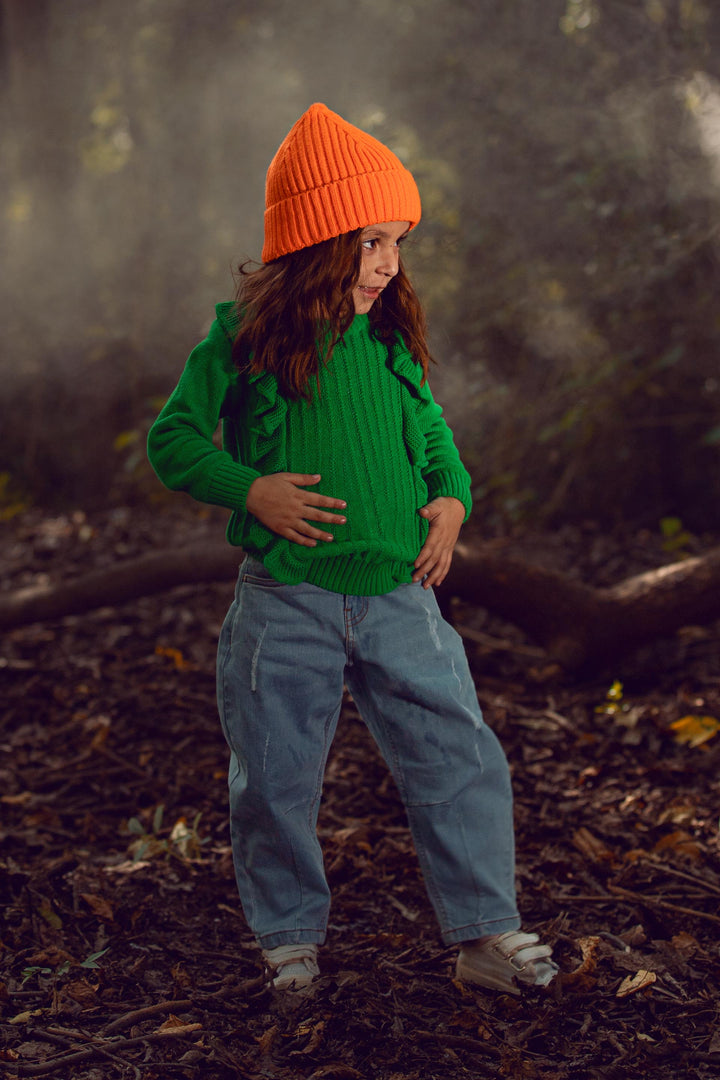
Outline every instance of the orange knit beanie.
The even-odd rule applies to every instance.
[[[388,221],[408,221],[413,228],[421,218],[421,207],[419,193],[412,175],[392,152],[379,141],[346,121],[322,104],[313,104],[299,119],[282,142],[269,167],[266,180],[265,238],[261,259],[266,263],[283,255],[365,226]]]

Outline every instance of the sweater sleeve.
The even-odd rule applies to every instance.
[[[443,417],[441,408],[433,399],[429,386],[425,383],[418,391],[425,406],[425,429],[427,462],[423,469],[423,477],[428,488],[429,500],[445,496],[454,497],[463,503],[466,511],[464,521],[468,519],[472,508],[471,477],[463,465],[453,439],[453,434]]]
[[[232,361],[232,342],[217,319],[213,324],[207,338],[192,351],[177,385],[150,430],[148,438],[148,459],[159,478],[169,489],[184,491],[199,501],[225,507],[243,513],[249,488],[260,473],[235,460],[229,452],[215,444],[214,437],[220,420],[237,383],[237,371]]]

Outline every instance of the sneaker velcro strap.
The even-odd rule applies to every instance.
[[[307,960],[314,964],[317,960],[317,946],[313,944],[301,944],[281,946],[263,952],[265,960],[272,970],[276,970],[289,963],[296,963]]]
[[[504,958],[516,971],[521,972],[533,961],[550,957],[552,950],[548,945],[540,945],[538,935],[533,933],[529,934],[515,931],[510,931],[498,936],[491,944],[490,948]]]

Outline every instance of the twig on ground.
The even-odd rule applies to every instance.
[[[658,898],[634,892],[608,883],[608,889],[612,894],[642,905],[657,907],[693,917],[720,923],[720,917],[709,913],[669,903]],[[612,897],[599,894],[556,895],[551,899],[559,904],[579,902],[598,903],[606,904],[612,901]]]
[[[180,1038],[195,1035],[202,1025],[194,1024],[159,1032],[155,1032],[136,1038],[111,1040],[107,1046],[95,1041],[82,1050],[60,1055],[41,1063],[29,1064],[14,1062],[12,1066],[16,1071],[15,1075],[22,1077],[29,1076],[43,1076],[70,1065],[75,1065],[90,1060],[95,1056],[109,1056],[123,1065],[136,1069],[134,1065],[116,1057],[111,1051],[123,1051],[154,1042],[162,1042],[174,1038]]]

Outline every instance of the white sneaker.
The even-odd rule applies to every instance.
[[[538,934],[511,931],[475,942],[468,942],[461,947],[456,966],[456,977],[462,981],[516,994],[520,993],[518,983],[526,985],[547,986],[558,972],[558,967],[551,959],[551,947],[539,944]]]
[[[319,974],[319,968],[317,962],[317,944],[301,944],[280,946],[269,950],[262,950],[271,986],[277,990],[298,990],[308,987]]]

